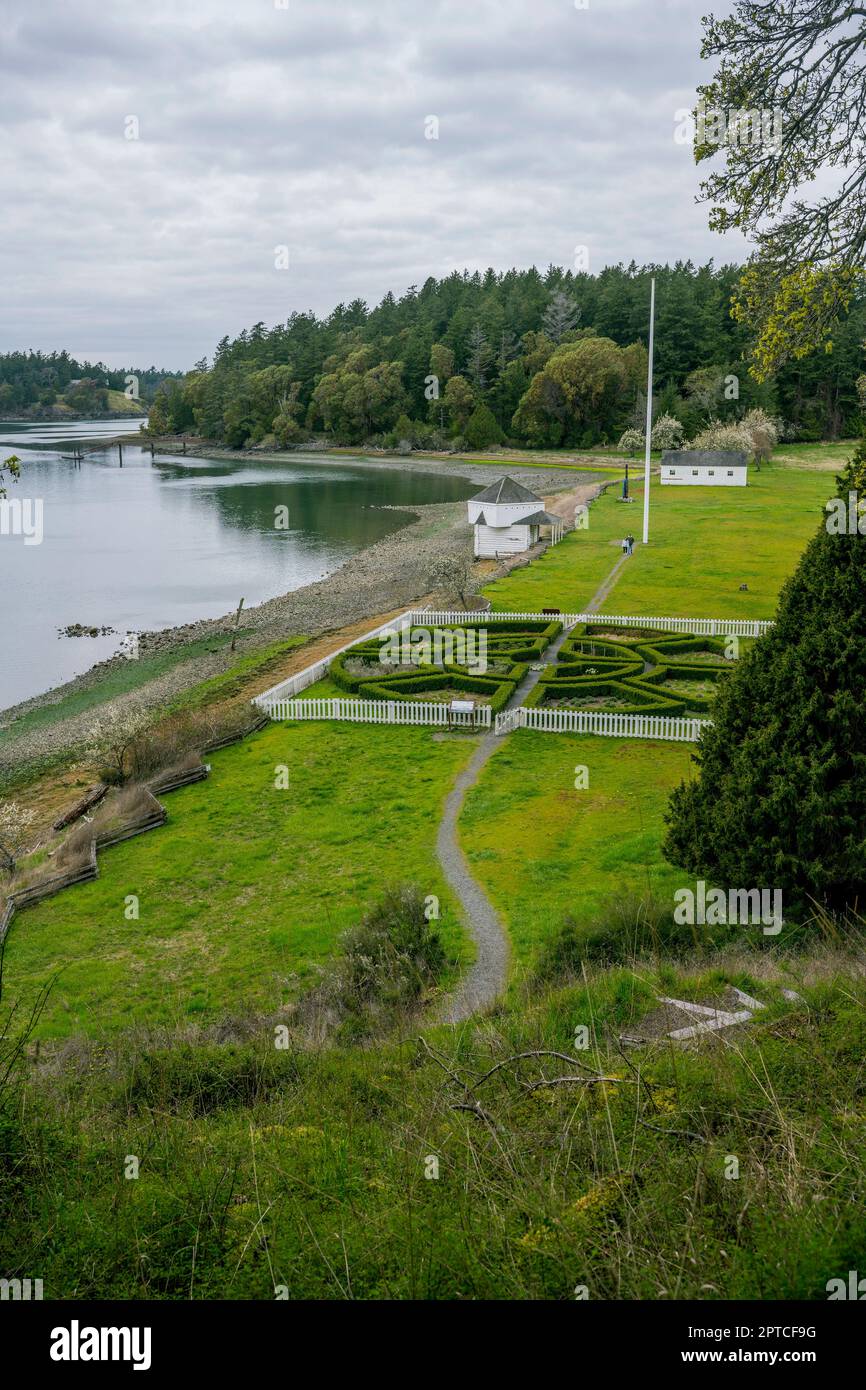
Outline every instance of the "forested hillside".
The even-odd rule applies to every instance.
[[[129,374],[137,378],[139,398],[143,406],[151,401],[160,383],[166,379],[167,373],[153,366],[142,370],[132,368],[110,369],[103,364],[77,361],[64,351],[45,354],[39,351],[16,351],[0,355],[0,416],[8,417],[38,415],[55,411],[78,414],[98,414],[112,409],[109,391],[125,391]]]
[[[261,321],[232,341],[224,336],[210,365],[203,359],[186,378],[163,383],[150,416],[157,432],[195,432],[237,447],[267,439],[284,446],[320,431],[339,442],[484,447],[507,441],[534,446],[588,446],[616,442],[623,430],[643,421],[650,273],[657,277],[656,360],[656,416],[668,412],[681,420],[688,438],[714,418],[731,419],[757,405],[783,420],[786,437],[806,440],[852,436],[862,428],[862,346],[866,331],[866,297],[858,299],[834,336],[833,349],[787,365],[774,380],[759,385],[750,378],[743,356],[747,333],[730,316],[730,302],[739,267],[678,263],[672,267],[610,266],[596,276],[559,269],[454,274],[409,288],[399,300],[390,293],[372,310],[361,299],[339,306],[325,319],[299,312],[270,330]]]

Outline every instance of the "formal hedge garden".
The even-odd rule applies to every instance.
[[[601,709],[658,715],[705,715],[712,706],[718,682],[735,666],[735,660],[727,658],[725,638],[687,636],[656,630],[630,630],[622,638],[613,636],[609,627],[602,622],[577,626],[560,648],[556,664],[549,665],[526,701],[527,705],[584,709]]]
[[[387,700],[441,700],[476,695],[496,713],[504,707],[529,669],[529,663],[540,661],[548,645],[562,631],[560,621],[505,620],[488,626],[476,622],[426,629],[416,625],[400,638],[405,660],[395,662],[388,644],[380,637],[365,640],[335,657],[330,666],[330,678],[340,689],[364,699]],[[447,650],[449,637],[459,652],[461,641],[473,644],[476,653],[480,652],[481,633],[486,634],[485,671],[477,671],[478,661],[422,660],[431,632]]]

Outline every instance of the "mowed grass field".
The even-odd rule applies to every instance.
[[[567,915],[587,928],[611,902],[651,894],[665,900],[683,881],[683,874],[662,860],[663,815],[671,789],[690,774],[692,745],[521,730],[507,738],[485,767],[466,801],[460,823],[461,840],[474,875],[481,881],[510,931],[515,965],[531,967],[540,947],[556,933]],[[588,788],[575,789],[576,768],[587,769]]]
[[[276,1008],[314,980],[316,966],[334,953],[340,936],[394,883],[413,882],[441,899],[441,929],[448,951],[465,963],[471,951],[435,858],[435,834],[443,798],[475,743],[471,740],[433,741],[432,730],[309,723],[271,726],[243,742],[212,755],[211,779],[167,795],[168,825],[100,853],[100,879],[68,890],[16,915],[7,942],[4,985],[7,1002],[31,1000],[40,984],[57,977],[36,1036],[95,1035],[135,1023],[159,1025]],[[289,790],[274,788],[276,766],[289,768]],[[124,916],[129,894],[139,897],[139,920]]]
[[[629,529],[638,540],[633,555],[625,563],[600,609],[612,614],[736,618],[771,618],[780,590],[821,521],[822,507],[835,490],[832,468],[819,467],[816,453],[806,465],[773,464],[751,471],[747,488],[663,487],[655,476],[651,485],[649,546],[642,546],[643,488],[632,489],[636,500],[630,506],[618,500],[620,488],[614,487],[590,506],[589,528],[572,533],[533,564],[487,586],[485,592],[497,610],[534,611],[551,606],[578,612],[588,604],[621,555],[620,541]],[[840,469],[851,450],[846,446],[836,446]]]

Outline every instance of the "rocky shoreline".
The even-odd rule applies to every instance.
[[[184,659],[182,648],[211,637],[223,637],[234,623],[234,614],[139,635],[139,658],[181,649],[177,664],[163,674],[100,706],[103,711],[125,703],[156,711],[185,689],[228,669],[244,654],[273,642],[300,634],[316,637],[434,596],[437,571],[450,556],[463,562],[471,560],[471,533],[466,523],[465,501],[411,507],[415,521],[358,552],[327,577],[243,611],[244,637],[234,655],[224,647],[210,652],[197,650]],[[127,664],[128,658],[119,653],[59,687],[24,701],[0,713],[0,727],[8,729],[11,736],[0,740],[0,776],[31,762],[79,747],[93,725],[93,711],[48,722],[16,736],[13,724],[28,712],[59,704],[77,693],[96,690],[110,675]],[[575,502],[589,500],[610,484],[552,467],[533,471],[532,487],[547,496],[549,507],[571,521]],[[355,459],[364,466],[432,471],[429,461],[402,459]],[[491,466],[460,462],[448,469],[482,485],[491,480]],[[532,558],[531,554],[478,575],[483,583]],[[250,458],[248,454],[220,450],[220,457]],[[448,602],[456,596],[439,592],[435,597]],[[329,463],[339,465],[347,460],[332,457]]]

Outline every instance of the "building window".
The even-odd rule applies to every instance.
[[[693,469],[692,472],[692,476],[698,476],[699,474],[699,470],[697,469]]]
[[[714,476],[715,474],[715,470],[710,468],[709,472],[709,476]]]
[[[733,469],[729,469],[727,474],[730,478],[734,476],[734,471]]]
[[[669,476],[676,476],[676,469],[674,468],[670,468],[669,471]]]

